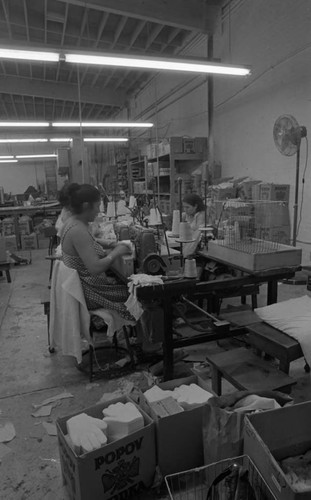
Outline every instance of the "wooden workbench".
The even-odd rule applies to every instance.
[[[174,340],[173,335],[173,304],[181,295],[186,296],[191,299],[196,299],[213,294],[214,290],[219,290],[224,288],[228,289],[249,284],[268,283],[267,304],[271,304],[277,301],[277,292],[278,282],[279,280],[292,278],[298,269],[297,267],[288,268],[276,269],[257,272],[253,274],[245,274],[240,277],[234,277],[231,279],[208,281],[199,281],[195,279],[189,279],[169,280],[165,281],[163,285],[154,285],[146,287],[137,287],[137,297],[143,304],[155,300],[159,301],[164,313],[164,321],[163,350],[164,372],[164,379],[169,381],[173,376],[173,352],[174,348],[215,340],[233,335],[237,335],[238,329],[225,333],[219,332],[195,335],[194,337]]]

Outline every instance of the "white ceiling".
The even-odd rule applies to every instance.
[[[179,56],[195,38],[203,34],[213,34],[218,19],[221,13],[222,0],[12,0],[0,0],[0,47],[7,47],[54,49],[78,49],[84,52],[105,51],[130,54],[148,55]],[[121,110],[126,109],[128,100],[144,86],[152,74],[148,71],[106,68],[95,66],[77,66],[64,63],[19,62],[2,59],[0,63],[0,121],[37,120],[53,121],[78,120],[81,112],[82,120],[112,120]]]

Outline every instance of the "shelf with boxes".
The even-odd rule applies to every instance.
[[[148,183],[148,178],[149,178],[147,166],[147,159],[144,155],[129,159],[129,190],[130,194],[134,194],[135,195],[145,193],[147,189]]]
[[[170,213],[178,207],[178,179],[182,178],[182,195],[192,191],[202,195],[202,171],[200,174],[200,168],[202,164],[207,158],[207,138],[203,137],[190,138],[182,137],[173,137],[157,144],[149,144],[146,149],[148,180],[155,179],[155,195],[158,199],[160,208],[163,212]]]
[[[117,169],[116,168],[117,176],[117,181],[119,189],[124,191],[127,192],[129,188],[128,182],[129,174],[129,164],[128,159],[123,159],[122,161],[118,161],[116,165]]]
[[[4,242],[5,250],[13,253],[20,249],[24,250],[28,250],[48,247],[48,241],[45,246],[46,241],[41,241],[40,238],[36,231],[36,226],[44,219],[50,219],[53,224],[56,220],[61,208],[58,202],[44,204],[42,205],[35,205],[27,207],[17,206],[0,209],[0,237]]]

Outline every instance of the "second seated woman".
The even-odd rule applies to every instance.
[[[199,195],[192,193],[185,195],[183,199],[183,206],[184,212],[182,215],[182,222],[189,222],[192,232],[194,241],[190,243],[183,243],[183,254],[184,258],[188,258],[194,255],[201,238],[201,233],[199,230],[200,227],[204,227],[205,223],[205,207],[204,203],[202,199]]]

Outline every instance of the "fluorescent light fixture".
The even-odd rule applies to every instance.
[[[81,127],[98,128],[108,127],[110,128],[114,127],[123,128],[148,128],[153,127],[153,123],[141,122],[80,122],[65,122],[53,122],[52,125],[54,127],[69,127],[73,128],[83,126]]]
[[[0,123],[0,127],[19,127],[17,128],[26,127],[47,127],[50,125],[49,122],[25,122],[21,121],[15,122],[1,121]]]
[[[52,142],[68,142],[72,141],[72,138],[50,138],[49,141]]]
[[[55,52],[34,51],[30,50],[20,50],[0,48],[0,59],[14,59],[38,61],[49,62],[59,62],[60,58],[59,53]]]
[[[227,75],[245,76],[250,74],[250,69],[244,66],[237,66],[228,64],[214,63],[202,60],[180,59],[166,59],[141,56],[129,56],[109,54],[105,55],[93,55],[74,53],[64,53],[65,61],[69,63],[120,67],[174,71],[204,73],[209,73]]]
[[[108,137],[87,137],[89,138],[84,138],[84,142],[127,142],[128,140],[128,138]]]
[[[48,142],[48,139],[46,138],[30,138],[28,139],[0,139],[0,143],[41,143]]]
[[[0,156],[0,159],[12,159],[15,157],[12,155],[3,155],[5,156]]]
[[[9,159],[7,160],[0,160],[0,163],[15,163],[19,161],[16,159]]]
[[[57,156],[57,154],[40,154],[36,155],[16,155],[16,158],[23,159],[44,158],[56,158]]]
[[[12,59],[33,61],[54,62],[65,62],[69,63],[117,67],[134,68],[152,70],[177,71],[183,72],[208,73],[227,75],[245,76],[250,74],[250,69],[245,66],[241,66],[211,62],[201,59],[190,59],[160,58],[144,56],[125,56],[121,54],[106,53],[105,55],[89,54],[74,52],[76,53],[49,52],[34,50],[28,50],[0,48],[0,59]]]

